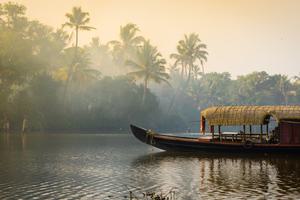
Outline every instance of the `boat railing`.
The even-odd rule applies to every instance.
[[[263,133],[264,134],[258,133],[252,133],[234,132],[221,132],[220,134],[218,133],[214,133],[214,140],[221,141],[233,141],[231,142],[240,141],[246,141],[248,140],[259,143],[263,143],[267,142],[270,138],[270,132],[269,134]]]

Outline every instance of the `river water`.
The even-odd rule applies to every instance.
[[[130,190],[134,196],[140,197],[145,192],[153,192],[166,194],[171,191],[175,194],[176,199],[300,199],[300,157],[295,155],[274,155],[206,154],[181,154],[164,152],[141,143],[129,134],[15,134],[7,135],[3,133],[0,137],[0,199],[128,199]]]

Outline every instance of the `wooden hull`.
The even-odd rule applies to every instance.
[[[147,130],[134,125],[130,125],[132,132],[137,139],[144,143],[151,145],[160,149],[168,151],[191,152],[219,152],[226,153],[224,152],[241,153],[252,153],[256,152],[263,153],[300,153],[300,145],[296,144],[291,145],[289,144],[247,144],[239,142],[222,142],[216,141],[212,142],[208,139],[194,138],[179,137],[166,135],[156,134],[151,133]]]

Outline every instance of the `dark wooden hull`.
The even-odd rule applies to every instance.
[[[213,142],[207,139],[195,138],[180,137],[158,134],[153,134],[149,133],[146,129],[138,127],[134,125],[130,125],[132,132],[137,139],[144,143],[151,145],[160,149],[168,151],[191,152],[220,152],[224,153],[228,152],[237,153],[252,153],[256,152],[263,153],[300,153],[300,145],[296,144],[292,145],[288,144],[247,144],[239,142],[223,142],[215,141]]]

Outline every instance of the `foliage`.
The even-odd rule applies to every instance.
[[[300,104],[300,76],[290,77],[280,74],[270,75],[264,71],[251,73],[232,79],[229,73],[204,73],[203,65],[207,58],[206,46],[195,33],[184,36],[184,40],[178,41],[177,52],[170,55],[176,62],[170,69],[166,69],[167,62],[156,47],[139,35],[139,29],[137,25],[130,23],[120,27],[120,38],[103,44],[99,38],[93,38],[89,44],[81,48],[78,43],[78,34],[80,30],[89,30],[94,29],[88,25],[90,20],[88,12],[83,12],[80,7],[74,7],[71,13],[66,14],[67,21],[62,28],[54,29],[37,21],[33,21],[27,18],[25,6],[15,3],[9,2],[0,5],[0,122],[2,128],[4,123],[9,122],[12,130],[20,131],[24,120],[28,121],[29,130],[59,131],[64,130],[74,131],[99,130],[105,131],[112,130],[127,130],[130,123],[136,123],[143,126],[165,131],[184,130],[191,128],[198,131],[198,124],[191,123],[199,120],[199,111],[209,106],[222,105],[271,105]],[[73,34],[65,32],[64,27],[70,27],[76,33],[75,45],[69,44]],[[68,87],[68,95],[65,94]],[[153,82],[158,84],[149,84]]]
[[[187,77],[188,83],[193,73],[194,78],[197,79],[199,72],[199,66],[196,64],[198,60],[202,67],[202,73],[204,73],[204,69],[203,65],[206,60],[207,60],[207,56],[206,45],[202,43],[200,39],[199,38],[198,34],[193,33],[188,35],[184,35],[184,39],[179,41],[177,47],[177,53],[170,54],[170,58],[176,59],[174,65],[176,66],[181,65],[181,76],[187,75],[188,79]]]
[[[117,65],[119,65],[122,67],[126,67],[126,61],[132,59],[135,55],[137,48],[145,39],[141,36],[136,36],[139,31],[139,29],[137,25],[130,23],[120,27],[120,31],[119,38],[120,36],[120,41],[116,40],[110,41],[109,43],[112,47],[112,54],[113,58]],[[128,69],[124,71],[128,72]]]
[[[66,98],[67,92],[70,82],[74,76],[74,72],[78,72],[82,70],[83,66],[85,66],[85,71],[84,69],[85,74],[87,73],[86,66],[88,65],[82,64],[83,61],[86,61],[86,59],[82,59],[79,55],[80,55],[78,51],[79,30],[82,30],[89,31],[96,28],[86,25],[90,22],[89,13],[87,12],[83,12],[81,8],[82,7],[73,7],[71,13],[67,13],[66,16],[68,20],[64,25],[63,23],[63,27],[69,27],[75,30],[75,46],[74,50],[70,52],[74,52],[73,55],[72,61],[68,64],[68,68],[67,79],[65,82],[64,94],[65,104],[66,102]]]
[[[165,68],[166,61],[162,57],[162,56],[158,51],[156,47],[151,46],[149,41],[146,41],[142,46],[138,48],[136,54],[135,59],[131,60],[127,60],[126,63],[127,65],[132,67],[135,71],[128,73],[128,75],[133,77],[137,79],[142,79],[144,83],[144,89],[143,98],[142,102],[144,103],[146,97],[148,86],[149,81],[153,81],[157,83],[165,82],[169,84],[167,80],[168,78],[169,80],[169,75],[166,73]]]
[[[99,37],[94,37],[89,44],[84,47],[85,52],[87,53],[91,62],[90,64],[92,68],[96,69],[102,72],[101,73],[101,74],[110,76],[115,75],[121,75],[120,71],[118,67],[113,61],[113,57],[110,51],[109,45],[107,44],[102,44],[100,41]]]
[[[67,13],[66,16],[68,20],[64,25],[63,23],[63,27],[66,26],[72,28],[76,29],[74,30],[76,31],[80,30],[84,30],[88,31],[94,29],[93,27],[85,25],[88,24],[90,22],[89,13],[87,12],[83,12],[81,8],[82,7],[73,7],[71,13]],[[78,45],[77,43],[76,47]],[[77,39],[77,36],[76,37]]]

